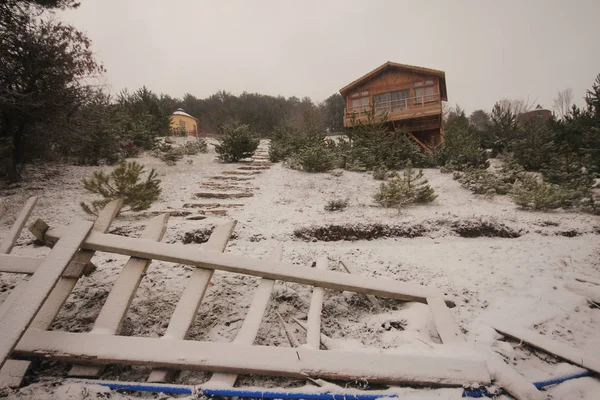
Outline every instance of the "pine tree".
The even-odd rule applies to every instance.
[[[215,146],[215,151],[219,154],[218,158],[224,162],[237,162],[242,159],[250,157],[253,155],[259,145],[260,139],[253,134],[248,125],[240,124],[242,125],[227,124],[222,127],[224,135],[218,138],[219,144]]]
[[[444,143],[435,155],[438,161],[438,163],[450,170],[463,170],[469,168],[487,168],[488,164],[486,152],[481,147],[481,142],[480,135],[475,126],[471,125],[463,110],[458,106],[449,112],[445,124]]]
[[[102,196],[102,199],[92,201],[90,206],[82,201],[80,205],[86,213],[93,215],[97,215],[99,210],[111,201],[122,197],[124,206],[128,207],[129,211],[141,211],[149,208],[153,202],[157,200],[161,192],[160,181],[157,177],[156,171],[153,168],[148,174],[144,182],[141,175],[144,173],[144,166],[134,161],[132,162],[121,162],[110,174],[106,174],[101,171],[94,172],[92,179],[82,179],[82,185],[87,191]]]
[[[530,208],[534,210],[547,210],[559,208],[568,205],[568,199],[570,195],[568,191],[555,184],[547,183],[530,174],[523,174],[515,184],[510,192],[510,196],[516,204],[524,208]]]
[[[389,182],[381,184],[379,190],[374,197],[375,201],[385,207],[393,207],[400,208],[405,205],[416,203],[429,203],[437,198],[434,189],[430,187],[426,178],[424,178],[422,170],[415,171],[410,160],[400,176],[396,175]]]

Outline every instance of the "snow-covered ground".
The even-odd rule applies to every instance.
[[[187,157],[172,168],[146,154],[137,160],[158,171],[164,188],[160,200],[140,216],[126,215],[114,222],[112,232],[138,236],[147,218],[160,211],[185,211],[193,214],[171,217],[164,242],[179,242],[187,238],[200,237],[209,228],[231,218],[239,221],[226,251],[257,258],[266,258],[277,243],[283,243],[283,261],[308,269],[319,255],[328,255],[331,269],[342,270],[339,260],[351,260],[359,274],[385,277],[437,287],[458,301],[453,313],[470,344],[479,351],[497,353],[530,381],[543,380],[575,370],[572,366],[512,341],[506,342],[489,327],[491,323],[505,320],[516,326],[537,331],[594,355],[600,348],[600,309],[589,306],[585,298],[565,288],[577,274],[600,279],[600,217],[565,211],[542,213],[519,210],[505,195],[490,199],[471,194],[449,175],[432,169],[424,173],[439,196],[432,205],[408,207],[400,212],[375,206],[372,196],[380,183],[367,173],[341,172],[311,174],[290,170],[277,163],[244,181],[210,179],[239,166],[218,163],[211,145],[210,153]],[[335,346],[345,348],[368,347],[390,351],[397,349],[426,349],[440,343],[427,305],[385,300],[376,308],[362,295],[326,290],[321,331],[335,340]],[[37,170],[34,179],[0,193],[0,201],[8,207],[8,216],[0,222],[0,240],[5,237],[16,213],[29,195],[41,197],[31,219],[42,218],[51,225],[64,225],[81,218],[88,218],[78,203],[89,198],[79,182],[97,167],[52,166]],[[161,337],[193,267],[185,266],[153,261],[124,322],[123,335]],[[253,277],[216,272],[190,332],[190,339],[230,342],[239,330],[259,279]],[[98,252],[93,261],[99,270],[80,280],[55,322],[52,329],[79,332],[89,331],[126,257]],[[276,346],[291,346],[277,318],[277,311],[287,320],[306,318],[312,288],[279,281],[255,343]],[[295,230],[306,232],[312,227],[343,226],[371,226],[379,224],[393,227],[417,237],[394,237],[352,241],[326,241],[296,237]],[[597,399],[600,393],[600,381],[583,377],[548,390],[555,399]],[[48,398],[80,398],[83,389],[96,396],[94,390],[74,386],[71,393],[62,386],[37,384],[9,393],[9,397],[29,399]],[[102,378],[144,382],[149,368],[109,366]],[[198,209],[183,206],[192,203],[219,203],[228,215],[192,220]],[[32,236],[24,231],[12,253],[42,256],[49,250],[34,245]],[[305,382],[248,376],[239,378],[238,385],[297,386]],[[519,237],[462,237],[460,227],[472,232],[483,226],[499,227]],[[251,192],[254,196],[234,199],[198,199],[195,193],[208,192]],[[66,373],[65,365],[43,362],[36,366],[35,373],[56,376]],[[177,383],[198,384],[209,378],[209,374],[185,371],[178,378]],[[5,298],[19,277],[0,273],[0,302]],[[348,209],[332,213],[324,210],[327,201],[338,198],[349,200]],[[200,187],[217,183],[236,187],[223,190]],[[294,326],[299,341],[304,342],[304,331]],[[244,206],[225,207],[233,203]]]

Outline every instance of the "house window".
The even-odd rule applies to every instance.
[[[363,109],[367,109],[369,106],[369,97],[360,97],[362,98],[358,98],[352,99],[352,108],[356,111],[362,111]]]
[[[367,96],[369,95],[369,92],[367,91],[362,91],[360,92],[356,92],[354,93],[349,97],[354,98],[355,98]]]
[[[434,81],[430,79],[428,80],[417,82],[414,83],[414,87],[419,87],[423,86],[432,85],[434,84]]]
[[[373,96],[375,107],[377,112],[390,111],[394,111],[403,109],[408,108],[408,99],[410,95],[409,88],[404,90],[390,92],[379,94]]]
[[[416,103],[420,103],[434,101],[435,99],[435,87],[433,86],[427,86],[423,87],[419,87],[415,88],[415,101]]]
[[[186,128],[186,124],[184,120],[180,120],[179,123],[180,127],[184,129]]]

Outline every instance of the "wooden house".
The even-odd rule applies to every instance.
[[[386,63],[349,84],[339,91],[346,101],[344,120],[344,127],[350,127],[358,121],[367,122],[367,112],[374,111],[377,118],[387,114],[387,124],[391,130],[404,129],[426,150],[442,142],[443,138],[442,123],[442,101],[447,101],[447,92],[445,75],[443,71],[391,62]]]
[[[198,136],[199,131],[199,127],[198,120],[194,117],[186,113],[181,107],[171,114],[171,129],[175,131],[180,130],[184,130],[188,136]]]

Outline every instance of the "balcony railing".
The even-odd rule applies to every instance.
[[[428,95],[406,98],[374,103],[374,109],[376,114],[379,115],[386,113],[391,114],[408,110],[423,109],[440,102],[440,98],[439,94]],[[358,116],[365,114],[370,111],[373,104],[366,106],[349,107],[345,109],[345,114],[347,117],[355,114]]]

